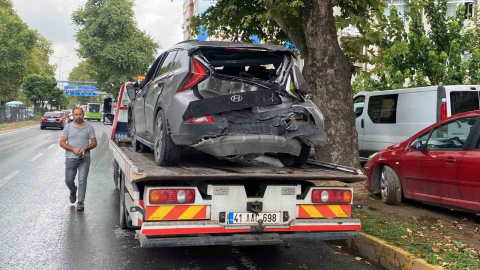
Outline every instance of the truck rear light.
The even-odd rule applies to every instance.
[[[445,120],[443,119],[447,118],[447,110],[446,103],[443,103],[441,106],[441,120]]]
[[[352,194],[351,190],[347,190],[325,189],[315,189],[313,190],[312,191],[312,195],[311,199],[313,203],[322,203],[327,204],[331,203],[342,204],[350,204],[352,199]]]
[[[181,84],[176,91],[176,93],[182,92],[189,89],[200,82],[207,77],[207,72],[205,68],[198,59],[192,57],[191,60],[190,73],[184,80]]]
[[[149,195],[149,202],[152,204],[190,204],[195,202],[195,189],[153,189],[155,190],[150,190]]]
[[[186,123],[192,124],[201,123],[213,123],[215,122],[212,117],[208,116],[203,116],[205,117],[192,118],[187,120]]]

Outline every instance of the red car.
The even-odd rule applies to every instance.
[[[400,204],[402,197],[453,209],[457,209],[480,214],[480,111],[472,111],[450,117],[432,125],[414,135],[405,141],[387,148],[370,156],[364,168],[367,179],[365,186],[369,191],[380,191],[383,202],[390,204]]]

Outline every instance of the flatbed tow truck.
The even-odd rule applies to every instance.
[[[365,177],[360,170],[311,160],[301,168],[285,168],[274,155],[264,155],[252,161],[235,163],[218,159],[186,148],[177,166],[167,167],[156,166],[153,153],[140,153],[133,150],[127,130],[128,97],[126,96],[126,82],[120,89],[118,107],[114,120],[109,146],[114,158],[114,184],[119,189],[120,213],[120,228],[135,230],[141,247],[157,247],[231,245],[235,246],[258,245],[275,245],[287,242],[350,239],[357,237],[361,227],[360,220],[351,218],[353,195],[353,188],[345,186],[334,187],[314,185],[321,180],[335,180],[347,183],[364,181]]]

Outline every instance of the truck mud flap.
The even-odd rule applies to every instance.
[[[163,247],[199,246],[212,246],[216,245],[239,246],[268,245],[279,245],[285,242],[294,242],[317,241],[351,239],[360,237],[357,232],[324,232],[320,233],[302,233],[280,234],[276,233],[254,234],[237,234],[225,236],[225,235],[220,236],[206,235],[195,237],[156,238],[148,238],[144,235],[140,235],[140,244],[142,248]]]
[[[203,99],[190,102],[182,118],[185,120],[193,118],[207,116],[228,111],[239,110],[256,106],[260,106],[277,105],[282,103],[280,96],[275,91],[267,89],[268,90],[260,90],[216,97]]]

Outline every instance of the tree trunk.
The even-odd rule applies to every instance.
[[[355,117],[353,109],[353,92],[351,86],[351,64],[339,45],[333,14],[333,8],[330,0],[304,0],[305,6],[299,9],[299,14],[306,40],[306,47],[308,51],[303,72],[314,101],[324,115],[325,121],[325,131],[327,135],[327,145],[316,147],[317,159],[326,162],[334,163],[359,168],[358,139],[355,127]]]

